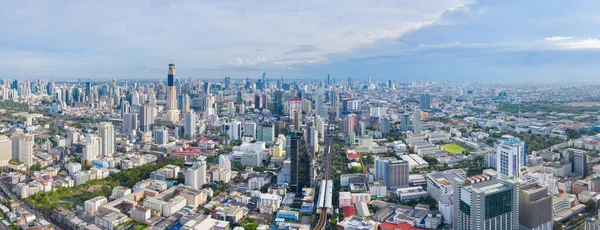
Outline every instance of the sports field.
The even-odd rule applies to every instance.
[[[458,144],[454,143],[450,143],[452,144],[445,144],[440,147],[446,151],[451,154],[458,153],[462,152],[467,150],[467,149]]]

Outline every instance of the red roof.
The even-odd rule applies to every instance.
[[[389,222],[385,222],[379,226],[383,230],[425,230],[421,228],[412,227],[410,224],[403,222],[404,223],[394,224]]]
[[[349,217],[354,216],[355,210],[353,206],[344,206],[343,209],[344,218],[345,218]]]
[[[347,151],[347,158],[350,159],[358,159],[359,157],[358,153],[353,151]]]

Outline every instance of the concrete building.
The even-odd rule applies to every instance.
[[[492,170],[484,170],[484,174],[468,177],[464,181],[458,178],[454,178],[453,204],[454,212],[453,226],[455,230],[486,229],[511,230],[515,230],[519,229],[519,199],[518,184],[512,179],[500,176],[498,173]]]
[[[526,155],[525,142],[515,138],[510,137],[512,138],[500,139],[496,142],[494,146],[496,155],[496,171],[501,174],[507,176],[518,176],[522,167],[526,166]]]
[[[0,135],[0,167],[4,167],[8,166],[8,163],[12,157],[13,153],[11,140],[6,136],[2,135],[1,137]]]
[[[85,201],[84,204],[85,212],[87,215],[94,216],[97,214],[101,206],[107,203],[109,203],[108,202],[107,198],[103,196],[99,196]]]
[[[548,192],[548,187],[528,186],[521,189],[519,199],[519,221],[522,229],[549,230],[553,229],[552,196]]]
[[[101,140],[101,152],[102,156],[108,157],[112,157],[114,154],[116,150],[115,133],[115,126],[108,122],[104,122],[99,124],[98,129],[99,136]]]
[[[185,114],[184,123],[184,137],[188,139],[192,139],[195,138],[196,134],[196,115],[194,111],[191,111]]]
[[[454,189],[453,184],[454,178],[463,179],[466,177],[466,172],[461,169],[452,169],[441,172],[436,172],[428,174],[426,178],[427,180],[427,192],[430,197],[437,201],[438,207],[444,219],[444,223],[448,224],[452,224],[453,214],[453,208],[451,199]]]

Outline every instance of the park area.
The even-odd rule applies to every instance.
[[[441,148],[448,152],[450,154],[460,153],[466,151],[467,149],[460,145],[455,143],[449,143],[451,144],[446,144],[441,146]]]

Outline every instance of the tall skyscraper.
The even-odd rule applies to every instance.
[[[291,166],[290,173],[291,171],[290,181],[289,185],[292,192],[301,193],[303,188],[311,186],[311,169],[310,165],[311,159],[310,159],[306,143],[301,132],[290,132],[288,137],[290,150],[288,154],[290,155]]]
[[[28,168],[32,166],[34,162],[33,161],[33,156],[34,136],[30,134],[18,134],[11,137],[12,152],[13,158],[25,164]]]
[[[349,114],[347,117],[346,121],[347,123],[346,125],[348,135],[350,133],[355,133],[356,130],[355,129],[357,121],[356,114]]]
[[[194,111],[191,111],[185,114],[184,123],[184,134],[185,138],[191,139],[195,138],[196,134],[196,115]]]
[[[98,158],[101,154],[101,146],[102,140],[97,136],[92,134],[88,134],[87,136],[86,134],[86,139],[85,143],[86,143],[84,151],[82,155],[82,164],[88,165],[88,166],[92,165],[92,161]]]
[[[165,114],[165,120],[176,124],[179,120],[179,111],[177,108],[177,92],[176,81],[177,83],[175,65],[171,63],[169,66],[168,72],[167,93],[167,103],[166,108],[167,110]]]
[[[102,122],[104,123],[100,123],[98,128],[99,136],[102,141],[101,150],[102,148],[102,155],[106,157],[110,157],[113,156],[116,150],[115,135],[115,129],[113,124],[108,122]]]
[[[300,131],[301,120],[302,114],[301,115],[301,110],[295,110],[293,114],[294,120],[294,130],[296,131]]]
[[[258,130],[257,139],[259,141],[263,141],[267,143],[271,143],[271,142],[275,141],[275,136],[274,127],[272,123],[263,123],[258,126]]]
[[[408,114],[402,114],[400,118],[400,130],[403,131],[407,131],[411,130],[411,126],[410,115]]]
[[[419,109],[415,109],[413,112],[413,133],[418,134],[420,134],[422,130],[421,125],[421,112]]]
[[[498,175],[498,173],[492,170],[485,170],[484,174],[468,177],[463,180],[459,178],[454,178],[453,204],[454,212],[453,226],[455,230],[487,229],[508,230],[519,230],[519,193],[518,184],[512,179]]]
[[[154,130],[154,136],[153,134],[154,142],[154,143],[158,145],[167,144],[168,142],[168,130],[164,129],[156,129],[158,130]]]
[[[383,136],[386,137],[387,137],[390,132],[390,119],[387,117],[382,117],[384,118],[380,118],[380,130]],[[363,135],[362,133],[361,135]]]
[[[140,110],[140,129],[145,132],[151,131],[152,126],[154,123],[155,117],[154,112],[154,108],[152,105],[148,104],[142,104],[142,106]]]
[[[4,167],[8,166],[9,161],[12,157],[12,147],[11,140],[6,136],[2,135],[1,137],[0,135],[0,167]]]
[[[130,132],[138,129],[138,114],[136,113],[131,113],[127,114],[124,114],[123,117],[123,131],[127,133],[131,133]]]
[[[421,110],[426,110],[431,109],[431,99],[430,94],[421,94],[420,97],[420,101],[419,106]]]
[[[283,102],[283,91],[277,91],[274,93],[274,97],[273,114],[278,116],[282,116],[284,115]]]
[[[519,220],[520,224],[528,229],[545,230],[549,230],[553,229],[553,208],[552,197],[548,192],[548,188],[535,185],[528,185],[530,186],[521,187],[519,198]]]
[[[588,156],[586,151],[575,149],[570,148],[564,151],[570,151],[571,153],[572,172],[579,175],[582,175],[583,178],[585,178],[589,175],[589,171]]]
[[[514,176],[518,177],[522,167],[526,166],[526,159],[525,142],[515,138],[509,138],[507,139],[500,139],[496,142],[494,146],[496,155],[496,168],[497,172],[505,176]]]

